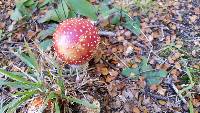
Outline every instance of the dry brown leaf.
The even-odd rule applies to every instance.
[[[108,75],[109,73],[108,68],[104,67],[102,67],[101,70],[101,74],[104,75]]]
[[[171,64],[175,63],[174,62],[173,58],[170,56],[168,58],[168,62]]]
[[[137,107],[133,107],[132,112],[135,113],[140,113],[140,109]]]
[[[158,102],[160,103],[158,104],[165,105],[167,102],[163,100],[159,100]]]
[[[174,30],[176,30],[176,28],[177,28],[175,24],[169,24],[170,28]]]
[[[110,76],[107,76],[106,78],[106,82],[110,82],[115,79],[117,78],[115,77],[117,77],[119,73],[116,71],[112,69],[109,71]]]
[[[161,69],[162,65],[163,64],[156,64],[156,69]]]
[[[150,42],[153,41],[154,37],[150,35],[149,34],[148,38]]]
[[[197,20],[198,16],[194,15],[193,15],[189,17],[191,22],[193,23],[194,22]]]
[[[30,39],[36,35],[36,32],[29,30],[27,34],[28,38]]]
[[[137,68],[138,66],[138,64],[134,63],[134,65],[133,63],[131,67],[133,68]]]
[[[124,39],[125,41],[124,36],[118,36],[117,39],[119,42],[124,41]]]
[[[144,88],[146,85],[145,78],[142,76],[140,76],[138,82],[137,80],[137,85],[138,83],[139,87]]]
[[[169,36],[168,35],[165,39],[165,43],[166,45],[170,45],[171,43],[171,37]]]
[[[192,56],[196,57],[197,55],[196,54],[196,50],[192,50],[191,54],[192,52]]]
[[[200,15],[200,8],[199,7],[195,7],[194,9],[194,13],[198,15]]]
[[[177,69],[172,69],[172,71],[170,73],[173,75],[177,75]]]
[[[1,22],[0,23],[0,29],[4,29],[5,27],[5,23]]]
[[[165,63],[164,65],[163,63],[162,69],[166,71],[167,70],[171,67],[171,65],[167,63]]]
[[[150,86],[150,88],[152,91],[156,91],[158,89],[157,85],[154,84]]]
[[[200,65],[194,65],[191,67],[198,69],[200,69]]]
[[[125,33],[124,31],[124,35],[127,37],[131,37],[131,33],[132,34],[130,31],[126,31]]]
[[[181,66],[179,62],[175,62],[175,68],[177,69],[181,69]]]
[[[112,53],[113,53],[117,52],[117,48],[115,47],[112,48]]]
[[[182,56],[183,55],[179,52],[175,52],[173,56],[174,56],[174,60],[176,60]]]
[[[112,80],[112,83],[111,81],[109,85],[107,85],[108,92],[111,97],[115,97],[117,94],[117,89],[116,85]]]
[[[158,86],[158,91],[157,91],[159,94],[164,96],[166,92],[166,89],[162,88],[162,86]]]
[[[196,99],[192,99],[192,104],[196,107],[200,106],[200,100]]]
[[[112,76],[116,76],[114,77],[118,76],[119,73],[117,73],[119,72],[112,69],[109,71],[109,74]]]
[[[140,63],[142,61],[140,56],[136,56],[135,58],[134,56],[134,61],[138,63]]]
[[[159,38],[160,36],[160,32],[159,31],[155,31],[152,33],[152,37],[155,38]]]
[[[143,108],[143,110],[144,108],[143,113],[148,113],[148,110],[145,105]]]
[[[179,40],[178,42],[177,40],[175,47],[179,48],[179,49],[183,46],[183,42]]]

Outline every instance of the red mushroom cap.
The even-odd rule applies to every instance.
[[[54,49],[60,59],[66,63],[72,65],[78,65],[83,64],[89,61],[93,56],[100,41],[100,36],[98,35],[98,31],[96,27],[87,19],[77,18],[71,18],[73,19],[68,19],[64,21],[60,24],[58,26],[55,33],[53,35]]]

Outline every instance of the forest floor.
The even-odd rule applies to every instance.
[[[133,18],[139,18],[140,22],[141,31],[139,35],[136,35],[120,24],[115,25],[111,25],[109,21],[105,20],[95,25],[102,31],[111,31],[116,35],[109,35],[101,36],[101,41],[97,53],[94,58],[90,61],[87,70],[87,74],[78,81],[76,76],[66,76],[68,91],[78,98],[85,98],[89,100],[97,101],[100,105],[101,113],[159,113],[163,112],[184,113],[200,113],[200,28],[200,4],[199,0],[169,0],[165,2],[157,0],[155,6],[148,7],[146,11],[132,7],[128,14]],[[17,22],[11,19],[11,14],[15,6],[15,2],[12,0],[0,0],[0,67],[12,71],[19,71],[19,68],[24,71],[28,71],[27,66],[9,50],[13,50],[24,47],[24,40],[26,40],[35,53],[38,54],[37,47],[33,42],[39,40],[38,35],[41,31],[49,27],[49,23],[40,23],[37,21],[47,10],[46,8],[42,11],[34,10],[30,19],[25,21],[21,20]],[[132,73],[126,74],[127,68],[138,68],[143,60],[144,57],[153,70],[163,70],[167,72],[166,76],[161,78],[157,84],[149,84],[146,78],[142,74],[138,76]],[[21,89],[10,88],[0,84],[0,98],[3,99],[10,98],[13,92]],[[85,112],[92,113],[92,111],[89,112],[85,107],[76,105],[71,105],[71,112]],[[116,5],[129,5],[128,3],[115,0],[110,4],[110,8]],[[53,49],[49,49],[46,53],[53,56],[54,52]],[[4,80],[9,79],[0,74],[0,80]],[[96,0],[89,0],[94,4],[101,4]],[[19,111],[23,112],[26,107],[21,107]],[[69,69],[68,64],[64,68]],[[48,36],[50,40],[53,36]],[[151,76],[149,79],[153,79]]]

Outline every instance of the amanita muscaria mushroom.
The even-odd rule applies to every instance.
[[[98,31],[96,27],[92,24],[90,20],[86,19],[78,18],[71,18],[73,19],[68,19],[59,24],[53,36],[54,47],[55,51],[60,59],[66,63],[70,65],[79,65],[84,64],[90,60],[93,56],[97,48],[100,41],[100,36],[98,35]]]

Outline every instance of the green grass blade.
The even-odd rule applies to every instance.
[[[29,57],[30,55],[29,62],[30,60],[32,64],[37,71],[39,70],[39,67],[36,56],[34,54],[31,50],[31,49],[26,41],[25,42],[25,46],[28,50]]]
[[[25,91],[21,92],[23,91],[19,91],[14,94],[12,95],[15,96],[21,96],[26,95],[30,93],[30,91]],[[32,90],[36,93],[38,93],[38,90]]]
[[[14,88],[28,89],[31,89],[40,88],[42,85],[38,83],[32,83],[30,84],[16,81],[13,82],[5,81],[0,80],[0,86],[3,85],[4,85]]]
[[[17,101],[19,101],[20,98],[18,98],[20,97],[16,98],[12,100],[9,102],[7,103],[9,104],[4,105],[1,109],[1,113],[7,113],[5,111],[9,109],[9,107],[14,105]]]
[[[70,96],[65,96],[66,99],[73,103],[75,103],[85,106],[89,108],[95,109],[98,107],[94,104],[89,103],[87,100],[80,99]]]
[[[12,104],[14,105],[12,107],[11,105],[7,112],[8,113],[13,113],[20,105],[26,101],[31,98],[31,96],[35,94],[37,91],[38,90],[32,90],[34,91],[30,91],[25,94],[27,95],[22,96],[19,100]]]
[[[5,69],[0,69],[0,74],[2,74],[14,80],[21,82],[27,82],[27,80],[26,79],[21,77],[21,76],[16,75],[10,72],[3,70]]]
[[[41,87],[42,85],[43,84],[31,82],[27,80],[21,76],[15,74],[11,72],[5,71],[4,69],[0,69],[0,74],[4,75],[8,77],[13,80],[20,82],[22,83],[20,84],[25,84],[34,86]]]
[[[55,113],[60,113],[60,108],[58,102],[58,100],[56,98],[55,105]]]

